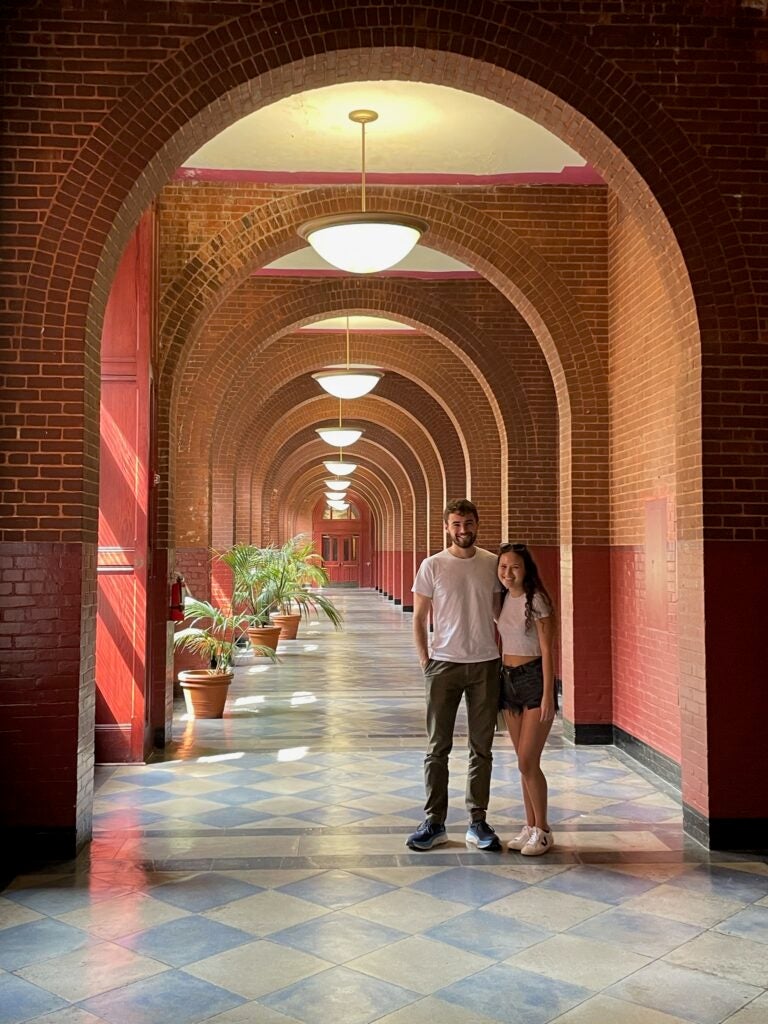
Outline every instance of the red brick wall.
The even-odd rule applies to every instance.
[[[338,358],[339,336],[275,335],[310,315],[354,306],[381,314],[404,313],[439,330],[447,322],[465,325],[455,342],[471,355],[490,383],[514,468],[502,510],[499,489],[501,467],[490,462],[487,445],[471,444],[473,493],[491,527],[489,544],[513,533],[549,543],[557,539],[556,480],[556,421],[551,376],[532,332],[500,293],[483,281],[422,282],[337,280],[307,283],[300,278],[247,278],[237,285],[241,272],[257,265],[236,228],[239,219],[260,209],[271,197],[265,186],[176,183],[163,190],[161,212],[167,330],[175,321],[174,307],[188,315],[201,291],[198,271],[185,292],[183,260],[215,254],[215,274],[235,284],[225,299],[213,292],[210,315],[202,309],[176,390],[176,424],[180,441],[178,509],[188,512],[176,523],[179,543],[206,536],[205,517],[209,502],[190,469],[207,439],[213,437],[215,473],[213,506],[226,508],[223,537],[231,533],[232,435],[252,438],[253,456],[239,451],[238,470],[263,480],[267,463],[281,442],[274,429],[281,411],[319,393],[312,381],[298,390],[296,377]],[[605,339],[606,233],[604,188],[441,190],[443,197],[458,197],[506,224],[542,254],[571,291],[596,335]],[[354,340],[367,359],[412,375],[417,384],[411,407],[424,423],[424,381],[448,407],[458,371],[455,357],[427,337],[383,335]],[[467,492],[462,453],[458,465],[446,452],[447,494]],[[218,411],[205,397],[226,385],[230,400],[220,413],[226,426],[210,426]],[[258,531],[260,498],[257,494],[247,523],[235,516],[238,530]],[[275,388],[293,379],[294,383],[267,401],[243,403],[238,396],[268,395],[272,376]],[[398,403],[410,407],[396,378],[387,377],[375,395],[395,386]],[[497,429],[492,421],[474,424],[485,438]],[[432,538],[434,548],[443,544],[439,522]],[[431,500],[442,506],[446,496],[431,489]],[[430,433],[439,443],[444,434],[434,423]],[[460,374],[463,389],[473,382],[466,370]],[[447,381],[440,387],[439,366],[446,365]],[[476,416],[486,399],[470,400]],[[221,241],[213,245],[205,233],[215,231]],[[503,510],[506,526],[492,525]],[[264,444],[265,423],[271,431],[270,444]],[[478,337],[474,351],[467,331]],[[275,197],[293,191],[274,188]],[[256,347],[260,354],[257,363],[251,354]],[[240,489],[251,501],[251,488]]]
[[[299,10],[292,4],[125,5],[109,0],[91,6],[44,1],[12,6],[3,70],[6,151],[0,323],[8,378],[0,409],[5,456],[2,501],[6,558],[31,556],[55,574],[61,546],[86,569],[83,584],[50,607],[67,608],[65,597],[78,601],[81,626],[77,650],[57,626],[53,643],[68,653],[41,677],[39,663],[15,667],[14,692],[43,692],[49,683],[81,717],[71,717],[66,746],[75,759],[49,769],[67,788],[49,817],[83,826],[88,817],[88,717],[93,695],[93,635],[98,445],[98,352],[103,310],[117,260],[143,211],[187,155],[218,130],[255,107],[299,89],[367,76],[455,83],[531,115],[586,155],[640,226],[670,294],[690,294],[682,315],[695,305],[701,337],[701,375],[683,360],[678,366],[675,506],[680,604],[681,749],[689,774],[688,800],[706,813],[713,771],[721,793],[728,790],[730,739],[716,729],[727,706],[727,661],[704,655],[722,649],[701,604],[702,544],[756,543],[768,539],[764,418],[766,353],[759,331],[768,303],[762,146],[766,115],[766,20],[760,8],[717,0],[700,6],[607,0],[598,5],[574,0],[511,0],[475,9],[460,0],[438,0],[427,5],[308,0]],[[518,310],[539,341],[552,373],[561,424],[560,534],[566,549],[563,606],[578,604],[591,588],[575,574],[582,563],[577,547],[607,545],[609,520],[605,401],[605,336],[595,326],[596,309],[572,308],[551,282],[552,267],[544,254],[485,211],[454,200],[450,209],[433,204],[432,236],[445,251],[471,261]],[[273,202],[263,248],[275,256],[295,245],[292,223]],[[27,619],[4,621],[14,652],[34,643],[38,625]],[[189,324],[230,282],[209,272]],[[159,418],[159,446],[166,456],[178,441],[167,404]],[[165,457],[161,513],[166,546],[174,513]],[[57,748],[54,716],[42,715],[36,752]],[[759,557],[738,560],[748,593],[762,580]],[[743,683],[754,707],[761,691],[755,658]],[[385,193],[381,202],[415,210],[429,201],[415,193],[406,201]],[[362,60],[339,61],[336,51],[361,49]],[[582,638],[564,635],[580,664]],[[699,409],[703,417],[703,451],[697,451]],[[315,196],[317,213],[332,199],[329,193]],[[697,473],[702,475],[702,502],[693,498]],[[642,451],[643,473],[649,473],[651,452]]]
[[[609,218],[610,256],[609,290],[610,306],[609,388],[611,416],[611,547],[613,718],[615,724],[678,762],[681,756],[680,685],[681,672],[677,607],[686,601],[686,591],[678,592],[678,544],[684,533],[678,533],[677,508],[679,489],[684,504],[700,503],[700,488],[697,478],[698,463],[689,445],[689,467],[677,452],[686,424],[681,422],[678,398],[685,372],[695,372],[699,362],[691,316],[686,317],[685,296],[668,289],[663,267],[637,220],[613,198]],[[659,527],[663,551],[651,550],[645,514],[656,507],[665,520]]]

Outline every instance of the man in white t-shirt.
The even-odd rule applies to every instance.
[[[412,588],[414,596],[413,628],[415,644],[425,678],[428,748],[425,760],[425,820],[405,843],[414,850],[425,850],[448,841],[445,826],[448,808],[449,755],[452,748],[456,715],[463,696],[467,706],[469,758],[466,792],[466,804],[470,819],[465,840],[483,850],[498,850],[502,848],[493,828],[485,820],[489,800],[493,743],[498,706],[500,659],[494,628],[494,595],[500,588],[496,571],[496,555],[475,546],[479,519],[476,507],[467,498],[450,502],[443,515],[451,546],[421,562]],[[432,651],[428,650],[428,629],[431,611],[433,619]]]

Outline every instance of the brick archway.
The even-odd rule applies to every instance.
[[[326,1],[297,16],[292,4],[261,5],[240,18],[217,25],[214,6],[202,10],[149,56],[142,53],[95,102],[62,100],[71,130],[76,104],[78,124],[39,174],[51,173],[17,223],[23,255],[10,272],[17,284],[6,313],[19,331],[12,358],[40,369],[41,381],[55,366],[69,369],[52,411],[33,371],[27,412],[42,417],[38,439],[15,438],[19,453],[30,443],[39,457],[55,450],[61,461],[47,460],[39,489],[16,499],[17,518],[5,539],[42,545],[40,559],[53,565],[58,554],[45,545],[72,544],[74,561],[85,567],[81,598],[82,652],[71,654],[67,671],[77,676],[69,689],[87,703],[94,687],[88,653],[92,623],[93,542],[96,520],[98,351],[102,313],[117,257],[143,209],[184,155],[237,116],[290,91],[368,74],[457,84],[527,112],[585,153],[612,186],[624,213],[639,224],[643,247],[662,274],[679,331],[674,337],[679,375],[674,425],[679,474],[679,517],[690,641],[686,666],[688,756],[698,808],[707,813],[709,766],[700,739],[708,733],[703,650],[702,539],[757,539],[765,528],[764,508],[728,470],[746,464],[744,442],[758,446],[760,437],[744,438],[750,403],[744,400],[736,425],[719,406],[717,397],[738,383],[738,346],[757,345],[758,261],[743,242],[760,219],[754,197],[745,197],[737,229],[725,198],[747,174],[707,168],[703,155],[717,146],[717,132],[693,125],[691,90],[676,91],[669,67],[650,64],[651,44],[640,40],[635,49],[649,64],[631,77],[632,54],[585,12],[560,27],[544,4],[487,3],[476,16],[457,0],[392,6],[387,26],[378,25],[379,8]],[[741,765],[739,746],[718,732],[726,761]],[[719,689],[727,689],[728,669],[718,651]],[[44,41],[36,39],[44,61],[59,59]],[[707,444],[702,458],[700,409],[706,416]],[[749,487],[764,498],[757,472],[748,477]],[[54,120],[41,106],[37,115],[46,130]],[[80,760],[80,780],[88,776],[87,749]],[[48,87],[44,72],[37,78],[38,99]],[[702,476],[706,487],[706,521],[702,515]],[[80,67],[85,89],[91,88],[88,70]],[[723,504],[724,480],[735,485]],[[703,394],[699,388],[702,352],[704,357]],[[707,615],[709,636],[717,616]],[[692,71],[693,57],[680,56]]]
[[[475,426],[486,438],[500,431],[500,453],[506,454],[508,443],[529,463],[531,476],[554,483],[553,439],[530,421],[532,407],[541,415],[541,400],[528,400],[525,383],[510,366],[490,357],[477,333],[474,324],[449,305],[427,305],[414,288],[400,282],[350,281],[331,287],[316,284],[290,289],[289,300],[265,305],[231,332],[195,353],[198,387],[184,376],[176,389],[176,406],[191,410],[177,432],[187,440],[178,457],[179,505],[192,508],[193,493],[187,494],[193,468],[210,442],[214,470],[221,486],[231,474],[233,436],[260,435],[260,429],[254,421],[253,405],[245,397],[258,392],[262,418],[271,423],[283,404],[294,405],[306,392],[297,377],[338,359],[338,338],[288,337],[284,355],[280,348],[281,332],[299,316],[299,323],[318,315],[332,315],[345,308],[394,316],[422,329],[425,323],[451,352],[444,371],[439,371],[442,350],[429,339],[418,336],[418,349],[408,336],[386,338],[386,351],[370,347],[379,338],[365,337],[366,357],[413,380],[421,390],[420,403],[434,401],[450,418],[464,449],[462,483],[454,477],[460,466],[450,473],[452,493],[463,491],[473,475],[469,474],[470,444],[464,439],[459,408],[454,409],[457,380],[462,379],[462,400],[470,400],[475,413]],[[498,471],[479,461],[473,478],[490,485],[498,476]],[[475,374],[456,377],[456,360],[470,360],[469,367]],[[210,405],[209,394],[226,394],[220,412]],[[536,385],[538,392],[547,373],[542,360]],[[254,331],[261,329],[266,333],[265,343],[254,342]],[[473,461],[487,458],[488,451],[472,453]],[[317,386],[308,381],[311,395],[317,394]],[[529,346],[533,356],[538,350],[532,338]],[[481,410],[489,397],[488,416]],[[433,436],[445,435],[442,426]],[[525,476],[520,470],[516,486]]]

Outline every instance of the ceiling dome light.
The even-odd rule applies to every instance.
[[[346,368],[331,368],[315,373],[313,377],[327,393],[340,399],[354,399],[362,397],[370,392],[377,384],[384,374],[367,366],[359,366],[353,369],[350,363],[350,340],[349,315],[346,315]]]
[[[324,496],[330,501],[343,501],[346,497],[346,489],[342,491],[325,491]]]
[[[334,479],[327,479],[322,482],[330,491],[338,491],[345,490],[349,485],[349,481]]]
[[[323,260],[339,269],[356,274],[372,274],[391,268],[402,261],[412,250],[427,227],[426,222],[394,213],[390,214],[361,212],[317,218],[302,225],[299,229],[300,236],[305,239]]]
[[[371,391],[382,377],[384,373],[366,370],[341,369],[337,370],[326,370],[313,374],[313,377],[328,394],[343,399],[354,399],[362,397]]]
[[[327,471],[339,477],[352,474],[357,468],[357,464],[349,462],[345,462],[340,460],[335,462],[330,460],[323,463],[323,464]]]
[[[325,261],[338,268],[356,274],[376,273],[394,266],[407,256],[427,229],[427,223],[418,218],[392,213],[366,212],[365,173],[365,125],[378,119],[378,114],[371,110],[358,109],[349,113],[350,120],[361,125],[362,171],[361,175],[362,195],[362,212],[323,216],[307,221],[297,231]]]
[[[356,429],[347,427],[333,426],[316,428],[316,432],[318,433],[322,440],[333,447],[342,448],[350,446],[360,439],[363,433],[363,429]]]

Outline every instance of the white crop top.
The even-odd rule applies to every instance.
[[[526,595],[517,596],[507,593],[497,622],[497,626],[501,641],[503,654],[514,655],[541,656],[541,650],[537,628],[534,620],[526,633],[525,624]],[[551,610],[540,593],[535,592],[532,602],[532,620],[543,619],[551,615]]]

